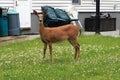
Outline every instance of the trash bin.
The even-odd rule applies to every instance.
[[[8,36],[8,21],[7,14],[2,14],[0,18],[0,37],[7,36]]]
[[[21,35],[20,34],[20,24],[19,17],[19,13],[15,11],[9,11],[8,14],[8,35],[13,36]]]

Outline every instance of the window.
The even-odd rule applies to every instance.
[[[72,0],[72,4],[80,4],[80,0]]]

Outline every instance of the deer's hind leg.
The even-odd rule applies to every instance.
[[[77,43],[77,39],[68,39],[68,40],[72,45],[75,49],[75,55],[74,59],[78,59],[80,55],[80,46],[78,42]]]

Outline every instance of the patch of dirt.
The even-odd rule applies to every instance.
[[[20,36],[10,36],[4,37],[0,37],[0,45],[9,43],[14,42],[22,41],[27,40],[31,40],[35,37],[25,36],[27,35],[23,36],[24,35]]]

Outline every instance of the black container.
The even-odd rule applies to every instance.
[[[100,31],[115,31],[116,29],[116,18],[100,18]],[[96,30],[95,25],[96,23],[95,18],[85,18],[85,31],[95,31]]]

